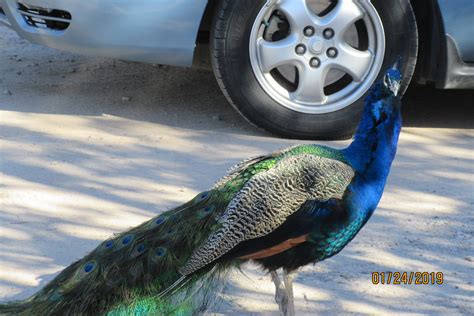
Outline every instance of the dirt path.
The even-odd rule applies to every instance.
[[[208,187],[234,163],[245,158],[291,145],[296,142],[274,138],[250,126],[238,116],[221,95],[211,73],[194,70],[127,63],[72,55],[29,44],[5,28],[0,28],[0,301],[26,298],[54,277],[57,272],[92,249],[102,240],[184,201]],[[474,309],[473,259],[474,158],[472,92],[436,91],[425,88],[411,91],[405,102],[405,117],[408,127],[403,132],[398,156],[380,208],[359,236],[339,255],[321,264],[304,268],[295,282],[298,315],[346,313],[381,314],[466,314]],[[235,273],[224,295],[225,300],[214,311],[231,315],[276,314],[277,308],[273,300],[273,286],[269,278],[250,265],[245,271],[246,275]],[[376,271],[411,271],[444,272],[444,285],[372,285],[371,274]],[[347,142],[329,144],[343,147]]]

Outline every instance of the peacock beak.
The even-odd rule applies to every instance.
[[[383,83],[388,90],[394,94],[392,95],[398,96],[400,90],[401,84],[401,75],[398,69],[394,68],[388,70],[383,79]]]
[[[398,92],[399,94],[401,84],[399,80],[395,80],[391,79],[391,81],[389,85],[389,88],[395,96],[398,96]]]

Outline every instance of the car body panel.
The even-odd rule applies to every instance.
[[[439,88],[446,89],[470,89],[474,88],[474,63],[467,63],[462,60],[459,54],[459,50],[455,41],[450,35],[446,35],[446,62],[444,74],[443,79],[438,81],[435,85]]]
[[[3,16],[3,23],[13,29],[22,37],[32,42],[59,49],[76,53],[135,61],[166,64],[181,66],[191,66],[199,26],[207,5],[207,0],[86,0],[28,0],[20,1],[26,4],[51,9],[57,9],[67,11],[72,15],[70,26],[64,31],[41,29],[29,26],[17,11],[17,0],[0,0],[0,6],[5,13],[7,21]]]
[[[474,0],[438,0],[446,34],[455,42],[459,55],[464,62],[470,62],[474,63]]]

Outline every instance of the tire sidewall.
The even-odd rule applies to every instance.
[[[238,111],[252,123],[272,133],[285,137],[307,139],[339,139],[349,137],[355,130],[364,105],[364,100],[367,93],[351,105],[338,111],[325,114],[307,114],[291,110],[278,103],[267,94],[256,79],[250,60],[250,37],[253,24],[266,0],[241,0],[228,2],[222,17],[225,24],[224,30],[226,34],[223,57],[214,62],[225,64],[217,65],[226,72],[220,76],[231,101]],[[408,0],[376,0],[371,1],[379,14],[384,26],[386,42],[386,49],[383,64],[377,80],[401,57],[402,62],[401,71],[404,76],[402,88],[403,93],[406,89],[412,77],[416,59],[417,45],[417,32],[412,10]]]

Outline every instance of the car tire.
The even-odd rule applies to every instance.
[[[295,27],[290,23],[299,21],[278,10],[272,13],[261,27],[258,21],[266,11],[267,0],[220,0],[216,8],[211,35],[211,60],[217,80],[223,92],[232,105],[250,122],[258,127],[280,136],[289,138],[331,140],[346,139],[354,133],[363,108],[364,99],[371,84],[382,76],[383,72],[394,65],[397,60],[401,60],[399,67],[403,75],[402,94],[406,91],[414,72],[418,49],[418,36],[415,16],[409,0],[396,0],[390,1],[382,0],[364,1],[364,3],[372,3],[382,25],[384,40],[384,54],[378,57],[374,54],[373,60],[380,59],[378,69],[371,68],[372,78],[370,82],[364,82],[364,89],[357,90],[357,95],[347,88],[347,104],[343,104],[346,99],[335,102],[339,107],[320,106],[313,114],[313,107],[304,103],[301,110],[295,106],[301,106],[296,101],[292,104],[292,98],[282,99],[293,92],[271,93],[272,87],[265,89],[264,79],[259,78],[258,65],[258,52],[263,51],[257,49],[257,58],[252,54],[253,38],[256,28],[269,27],[271,19],[278,19],[278,28],[287,23],[288,37],[294,32],[301,31],[301,26]],[[329,63],[329,51],[323,53],[319,50],[322,40],[318,37],[311,42],[303,35],[312,33],[305,27],[304,34],[299,37],[307,41],[306,54],[322,57]],[[308,59],[306,55],[302,55],[305,59],[295,67],[295,78],[301,76],[298,66]],[[365,33],[369,33],[375,22],[368,20],[369,26],[365,26]],[[361,40],[361,36],[357,33],[357,43],[369,42],[369,40]],[[273,83],[274,78],[267,73],[265,78]],[[310,102],[312,98],[305,95],[304,102]],[[290,0],[292,5],[304,0]],[[281,30],[273,32],[272,38]],[[277,86],[273,91],[280,91]],[[266,57],[273,56],[265,53]]]

